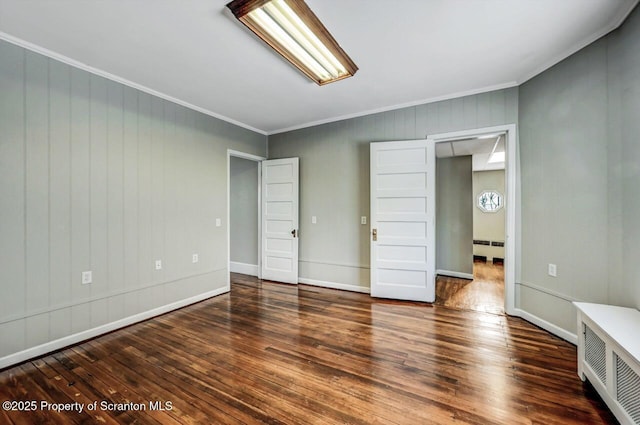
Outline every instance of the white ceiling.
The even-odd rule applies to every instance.
[[[505,136],[500,137],[478,138],[465,139],[443,142],[438,142],[435,146],[436,158],[445,158],[461,156],[472,156],[472,171],[504,170],[506,162],[489,162],[492,153],[497,152],[505,152]]]
[[[110,76],[115,79],[266,134],[397,107],[518,85],[618,26],[639,0],[307,0],[308,4],[360,68],[355,77],[320,87],[305,77],[262,43],[230,15],[225,6],[227,0],[0,0],[0,37]]]

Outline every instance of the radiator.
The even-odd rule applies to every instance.
[[[640,425],[640,344],[636,333],[640,326],[640,312],[635,309],[588,303],[574,303],[578,311],[578,373],[581,379],[588,379],[620,422],[624,425]]]

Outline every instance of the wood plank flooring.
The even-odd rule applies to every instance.
[[[473,280],[463,279],[445,276],[437,276],[436,283],[436,304],[453,308],[480,311],[497,314],[504,314],[504,265],[495,265],[491,263],[479,262],[474,262],[473,273]]]
[[[575,347],[522,320],[499,315],[414,303],[372,299],[367,295],[301,285],[295,286],[265,282],[243,275],[233,275],[231,292],[0,372],[0,401],[14,400],[56,403],[78,403],[86,407],[82,413],[38,409],[27,412],[0,410],[0,423],[17,424],[59,423],[214,424],[584,424],[617,423],[590,385],[582,383],[576,375]],[[152,409],[148,402],[159,402],[164,410]],[[92,402],[98,402],[96,410],[86,411]]]

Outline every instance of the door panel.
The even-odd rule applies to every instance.
[[[298,284],[298,158],[288,158],[284,159],[262,161],[262,279],[270,280],[294,284]]]
[[[371,227],[372,231],[371,252],[371,295],[377,297],[433,302],[435,298],[435,159],[434,142],[430,140],[370,143],[371,152]]]

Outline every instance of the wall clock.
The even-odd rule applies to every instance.
[[[503,207],[503,196],[498,192],[494,190],[487,190],[482,192],[481,192],[477,199],[477,204],[478,208],[484,212],[495,212]]]

